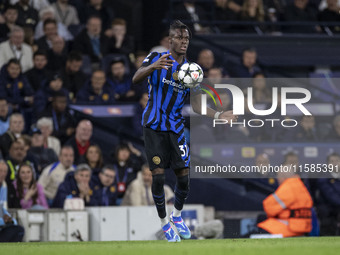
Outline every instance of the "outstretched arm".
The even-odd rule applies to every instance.
[[[173,64],[174,60],[168,59],[167,59],[171,54],[165,54],[162,56],[156,61],[154,63],[147,66],[141,66],[134,75],[132,79],[132,82],[135,84],[142,82],[145,79],[154,71],[160,69],[164,69],[168,70],[169,67],[174,65]]]

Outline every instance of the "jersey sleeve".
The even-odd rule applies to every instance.
[[[149,53],[149,54],[143,61],[142,66],[144,67],[148,66],[152,64],[159,59],[159,55],[161,55],[157,52],[151,52],[153,53]]]

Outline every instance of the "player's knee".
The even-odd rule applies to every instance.
[[[177,177],[177,187],[181,190],[185,191],[189,191],[189,184],[190,180],[189,179],[189,175],[184,175],[186,176],[181,176]]]
[[[175,172],[176,176],[178,177],[185,176],[189,174],[189,168],[184,168],[180,169],[176,169]]]
[[[155,174],[157,175],[153,175],[152,186],[152,193],[157,195],[161,195],[165,192],[164,191],[165,175],[163,174]]]

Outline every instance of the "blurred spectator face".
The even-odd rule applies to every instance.
[[[55,53],[59,54],[63,54],[62,53],[64,49],[65,43],[63,38],[59,36],[54,36],[52,40],[52,49]]]
[[[101,71],[97,71],[92,74],[91,83],[94,90],[95,91],[101,91],[106,81],[105,73]]]
[[[67,100],[66,96],[64,97],[55,97],[53,100],[53,107],[56,112],[61,113],[65,111],[67,106]]]
[[[24,120],[22,116],[20,115],[15,115],[17,116],[12,116],[10,120],[10,124],[9,129],[14,133],[22,133],[22,132],[24,129]]]
[[[108,187],[112,185],[115,179],[116,175],[115,171],[110,169],[105,169],[103,174],[102,172],[99,173],[99,177],[101,182],[104,187]]]
[[[289,154],[291,155],[287,155],[284,164],[290,166],[297,166],[299,164],[299,160],[298,156],[294,154]]]
[[[338,155],[331,155],[328,160],[328,164],[335,166],[340,166],[340,156]]]
[[[18,16],[18,11],[15,9],[10,9],[6,10],[6,11],[4,15],[6,22],[10,23],[11,24],[15,24],[16,21]]]
[[[166,48],[167,49],[171,48],[170,47],[169,42],[170,37],[168,36],[166,36],[162,38],[160,42],[160,45]]]
[[[111,69],[111,70],[113,77],[119,80],[120,80],[124,77],[125,71],[125,65],[123,63],[119,62],[112,64]]]
[[[250,8],[257,8],[258,4],[258,0],[249,0],[247,1]]]
[[[214,61],[214,55],[212,51],[207,49],[203,50],[199,53],[198,59],[197,61],[200,66],[205,69],[209,69],[213,67]]]
[[[6,163],[4,162],[0,162],[0,184],[2,184],[2,183],[5,179],[7,175],[8,169],[8,167]]]
[[[58,35],[57,26],[58,25],[51,23],[49,23],[44,26],[44,33],[46,36],[48,40],[52,40],[53,37]]]
[[[33,172],[31,167],[24,165],[23,166],[22,165],[18,171],[18,176],[24,185],[30,185],[33,179]]]
[[[244,66],[248,68],[252,68],[255,64],[256,63],[257,53],[253,51],[244,51],[243,56],[243,60],[242,58],[243,64]]]
[[[327,5],[328,9],[332,9],[337,8],[337,0],[327,0]]]
[[[97,146],[90,146],[87,151],[86,153],[86,157],[89,162],[98,162],[100,158],[100,152],[98,150]]]
[[[301,9],[304,9],[307,5],[309,0],[294,0],[294,4],[297,8]]]
[[[52,133],[53,131],[50,127],[49,125],[41,125],[40,127],[39,125],[39,129],[41,130],[42,135],[45,139],[49,137]]]
[[[26,152],[24,147],[24,143],[19,141],[16,141],[11,144],[9,152],[9,156],[14,160],[19,163],[23,162],[23,161],[26,156]]]
[[[315,128],[315,120],[314,116],[303,116],[301,120],[300,124],[303,129],[307,131],[312,129]]]
[[[266,83],[264,75],[260,74],[257,74],[253,79],[253,88],[256,90],[262,90],[266,88]]]
[[[112,26],[112,31],[114,36],[123,36],[121,37],[125,36],[126,32],[126,26],[121,24],[116,24]]]
[[[72,61],[67,61],[66,64],[66,68],[69,72],[74,73],[80,72],[79,71],[82,65],[82,61],[78,61],[74,60]]]
[[[15,31],[11,33],[10,38],[10,40],[9,38],[11,44],[15,45],[17,47],[21,48],[22,45],[24,41],[24,32],[22,31]]]
[[[140,100],[139,102],[143,109],[145,109],[147,105],[148,99],[148,93],[143,93],[143,95],[142,95]]]
[[[87,31],[90,35],[91,36],[99,36],[101,32],[101,27],[102,23],[100,19],[98,18],[94,18],[89,19],[86,26],[87,30]]]
[[[83,170],[82,172],[81,170],[76,173],[75,173],[74,177],[77,183],[83,183],[88,184],[91,178],[91,172],[87,170]]]
[[[15,79],[19,77],[21,70],[20,65],[19,65],[15,63],[11,63],[7,66],[7,70],[9,75],[12,79]]]
[[[148,55],[140,55],[136,57],[134,64],[137,70],[139,67],[141,67],[142,64],[144,60],[147,56]]]
[[[36,133],[32,135],[31,144],[32,147],[42,147],[44,144],[44,138],[42,134]]]
[[[103,1],[104,0],[90,0],[90,5],[91,5],[95,7],[101,6]]]
[[[42,55],[36,55],[33,60],[35,68],[39,70],[42,70],[47,64],[47,60],[46,56]]]
[[[340,118],[338,117],[336,117],[336,121],[334,123],[334,128],[337,134],[340,136]]]
[[[64,167],[66,169],[72,166],[74,161],[74,153],[73,149],[69,147],[64,147],[66,148],[62,148],[59,156],[59,160]]]
[[[63,83],[61,79],[59,78],[56,79],[51,81],[50,80],[49,87],[54,91],[59,91],[62,87]]]
[[[7,116],[8,112],[8,104],[6,100],[2,99],[0,99],[0,117],[4,117],[5,118]]]
[[[216,84],[220,83],[222,79],[223,75],[222,74],[222,70],[219,68],[212,68],[208,70],[207,78],[209,79],[211,83]]]
[[[29,5],[29,0],[19,0],[19,2],[23,5]]]
[[[150,187],[152,184],[152,173],[148,167],[143,167],[142,174],[143,181],[146,186]]]
[[[268,156],[265,154],[261,154],[256,157],[256,161],[255,162],[256,166],[269,166],[270,162]]]
[[[130,151],[128,149],[124,148],[123,148],[119,150],[118,153],[118,161],[122,161],[125,162],[129,159],[130,155]]]
[[[92,123],[88,120],[82,120],[78,125],[76,131],[76,139],[79,141],[89,141],[92,135],[93,128]]]

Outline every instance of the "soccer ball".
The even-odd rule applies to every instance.
[[[202,82],[203,78],[203,71],[201,67],[197,64],[193,62],[189,63],[186,63],[181,66],[178,73],[178,78],[179,82],[183,84],[185,87],[189,88],[193,88],[197,86]]]

